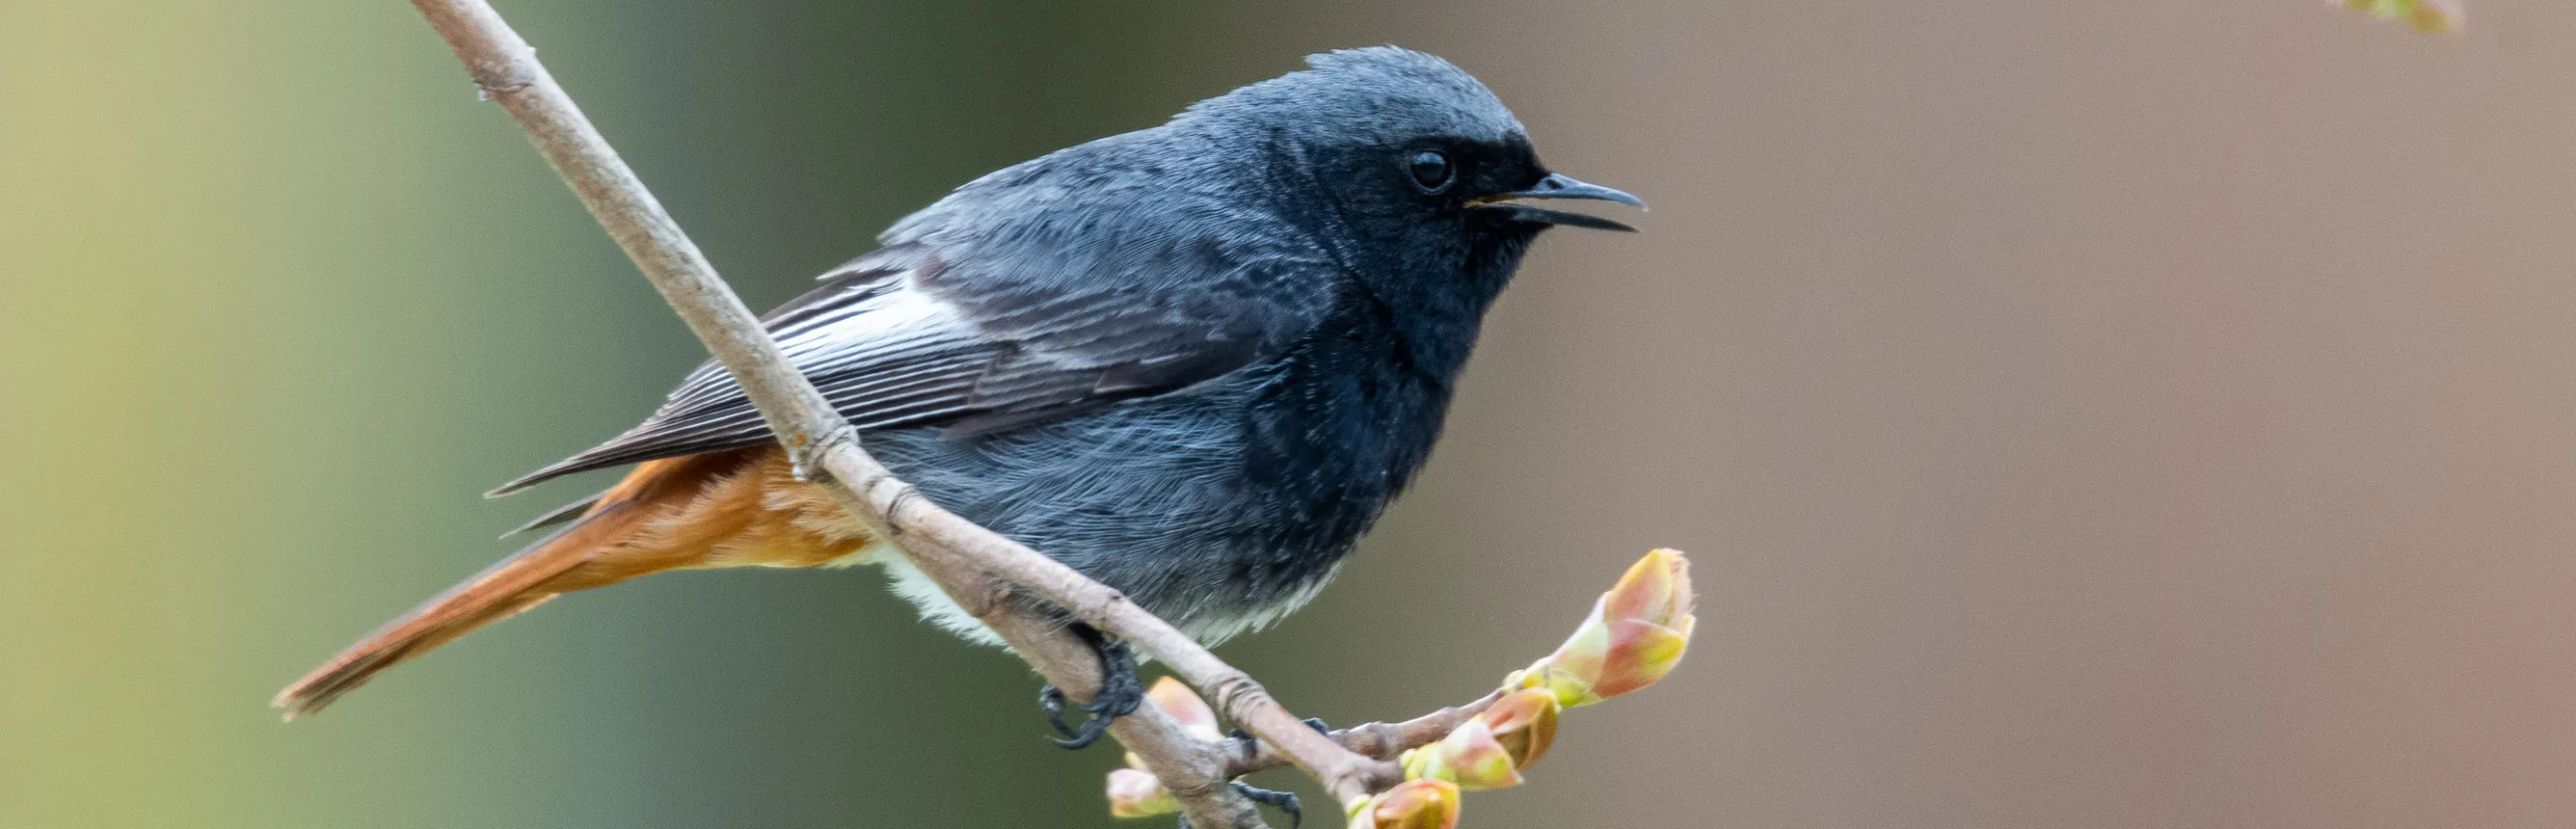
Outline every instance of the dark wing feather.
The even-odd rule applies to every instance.
[[[1025,172],[1016,167],[970,185],[888,231],[883,248],[826,274],[824,285],[763,319],[794,363],[853,424],[863,429],[945,425],[948,437],[963,438],[1044,423],[1200,383],[1277,353],[1320,323],[1334,274],[1329,258],[1272,217],[1233,206],[1175,213],[1171,202],[1125,203],[1148,194],[1148,188],[1011,190],[1025,183]],[[773,439],[728,373],[710,362],[694,371],[647,421],[613,440],[495,489],[501,495],[559,476],[660,458],[753,446]],[[1048,202],[1088,194],[1079,209],[1050,209]],[[1237,205],[1241,199],[1200,199],[1208,205]],[[985,209],[1008,201],[1008,217]]]
[[[586,513],[601,500],[605,493],[592,495],[561,506],[528,521],[502,534],[500,538],[506,538],[541,528],[569,521]]]
[[[933,302],[901,287],[902,274],[864,271],[836,274],[817,290],[773,312],[763,320],[796,365],[837,408],[865,428],[902,425],[947,407],[937,401],[961,399],[971,390],[976,367],[990,360],[995,348]],[[555,477],[648,460],[740,448],[770,441],[770,431],[728,373],[710,360],[691,373],[648,420],[606,443],[503,485],[491,494],[506,494]]]

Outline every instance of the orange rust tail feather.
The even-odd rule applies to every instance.
[[[379,672],[483,626],[528,610],[563,593],[599,587],[664,570],[754,566],[808,567],[843,560],[864,548],[867,538],[818,487],[794,479],[784,454],[773,446],[652,461],[640,465],[570,526],[495,564],[380,628],[280,692],[272,702],[290,718],[317,711]]]

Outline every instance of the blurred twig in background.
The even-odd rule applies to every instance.
[[[498,101],[524,128],[535,146],[744,390],[804,475],[814,476],[859,520],[884,537],[1049,681],[1080,702],[1094,697],[1102,666],[1094,651],[1041,612],[1006,598],[1014,584],[1156,657],[1215,700],[1214,712],[1249,730],[1260,743],[1221,741],[1194,734],[1161,703],[1117,719],[1109,729],[1153,781],[1133,789],[1146,800],[1167,800],[1199,829],[1263,826],[1257,810],[1232,778],[1263,767],[1292,763],[1322,782],[1358,826],[1453,825],[1457,790],[1510,785],[1552,736],[1556,708],[1593,702],[1650,683],[1677,662],[1689,631],[1690,596],[1685,561],[1670,550],[1648,555],[1596,606],[1594,616],[1558,652],[1507,679],[1504,690],[1468,707],[1447,710],[1407,724],[1321,734],[1284,709],[1249,675],[1225,663],[1172,626],[1068,567],[921,499],[858,446],[853,429],[793,367],[762,326],[536,58],[534,51],[484,0],[413,0],[413,4],[453,48],[486,98]]]

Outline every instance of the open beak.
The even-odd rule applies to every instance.
[[[1647,203],[1633,195],[1616,189],[1588,183],[1560,174],[1550,174],[1530,188],[1483,197],[1468,202],[1471,207],[1502,211],[1512,219],[1543,224],[1634,232],[1636,228],[1620,222],[1586,214],[1538,207],[1525,202],[1554,199],[1581,199],[1613,202],[1645,209]]]

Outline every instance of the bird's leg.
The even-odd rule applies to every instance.
[[[1092,647],[1101,660],[1102,670],[1100,689],[1092,703],[1075,707],[1091,716],[1077,727],[1065,723],[1066,697],[1052,683],[1042,686],[1040,704],[1052,727],[1061,736],[1054,741],[1066,749],[1082,749],[1097,741],[1117,717],[1133,713],[1145,698],[1144,688],[1136,675],[1136,665],[1130,646],[1123,641],[1113,642],[1090,625],[1075,623],[1069,629]]]
[[[1255,803],[1272,806],[1291,817],[1291,829],[1295,829],[1302,821],[1302,807],[1298,796],[1293,793],[1256,787],[1237,779],[1229,784],[1235,793]],[[1255,737],[1239,727],[1229,730],[1228,737],[1245,741],[1249,751],[1257,751],[1258,744]],[[1309,717],[1300,721],[1304,724],[1328,737],[1332,730],[1322,719]],[[1185,816],[1179,829],[1190,829]]]

